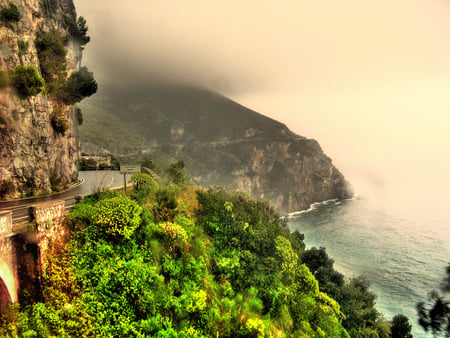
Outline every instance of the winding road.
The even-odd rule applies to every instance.
[[[6,201],[0,201],[0,211],[6,211],[11,210],[12,212],[13,223],[27,222],[31,221],[30,208],[33,205],[44,202],[55,200],[65,200],[65,209],[68,210],[72,209],[77,196],[85,196],[93,193],[93,192],[102,188],[106,188],[110,189],[123,187],[123,175],[121,175],[119,171],[80,171],[79,174],[80,182],[73,187],[61,192],[47,195],[29,198]],[[129,182],[130,175],[127,175],[127,185]]]

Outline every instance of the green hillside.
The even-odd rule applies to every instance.
[[[135,132],[134,127],[128,124],[128,122],[100,107],[92,104],[83,102],[82,109],[85,113],[83,123],[79,128],[80,136],[82,140],[87,140],[91,143],[107,149],[114,154],[126,154],[131,152],[135,153],[140,151],[146,147],[146,142],[144,138]]]
[[[293,337],[350,337],[390,337],[390,325],[374,307],[375,296],[368,290],[368,283],[359,277],[346,281],[343,276],[333,269],[333,261],[326,256],[324,250],[305,250],[302,235],[297,232],[291,234],[285,223],[267,202],[253,200],[243,193],[213,189],[206,191],[172,183],[160,187],[149,175],[139,174],[134,177],[134,190],[125,195],[109,191],[94,194],[77,205],[66,223],[71,233],[69,243],[51,242],[45,256],[41,281],[42,299],[32,299],[24,293],[20,304],[11,307],[8,313],[0,318],[0,334],[5,337]],[[324,292],[325,288],[340,299],[341,305]],[[310,269],[317,271],[318,282]]]
[[[253,129],[256,135],[268,137],[280,137],[284,135],[295,136],[284,125],[251,110],[219,94],[206,90],[190,87],[175,87],[151,87],[134,91],[130,90],[106,89],[99,95],[87,101],[101,107],[126,122],[137,132],[148,139],[156,139],[161,143],[177,143],[195,140],[199,142],[214,142],[225,138],[232,140],[245,137],[248,130]],[[172,131],[178,128],[184,128],[183,135],[177,135]]]

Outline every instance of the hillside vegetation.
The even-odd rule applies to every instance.
[[[383,320],[373,305],[374,295],[367,290],[368,286],[358,279],[344,281],[343,276],[334,284],[335,277],[327,280],[343,296],[341,305],[321,291],[318,282],[305,263],[321,269],[320,277],[333,276],[332,261],[304,248],[303,236],[297,232],[290,233],[285,223],[267,202],[252,200],[242,192],[229,192],[220,189],[198,190],[186,185],[183,179],[160,187],[148,174],[134,174],[134,190],[127,195],[106,191],[97,193],[78,204],[66,223],[71,230],[71,240],[64,245],[57,241],[50,246],[42,277],[42,299],[30,299],[22,294],[23,303],[12,307],[1,323],[0,334],[6,337],[92,337],[328,337],[378,337],[390,337],[390,323]],[[180,177],[183,168],[174,167],[172,178]]]
[[[122,154],[139,153],[146,148],[145,138],[136,133],[133,127],[130,126],[127,120],[124,120],[100,107],[92,105],[91,103],[82,103],[83,111],[88,112],[88,116],[83,119],[83,124],[79,127],[81,136],[85,140],[89,140],[89,143],[105,148],[113,154]]]

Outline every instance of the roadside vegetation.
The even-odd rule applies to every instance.
[[[0,335],[7,337],[73,337],[271,337],[391,337],[391,323],[384,321],[374,307],[374,296],[363,279],[346,279],[332,269],[332,262],[322,249],[306,250],[301,233],[291,233],[283,220],[267,202],[252,200],[242,192],[229,192],[221,189],[199,190],[186,183],[183,161],[170,165],[167,183],[158,183],[147,174],[133,174],[134,189],[126,195],[110,191],[100,191],[80,202],[68,217],[67,224],[71,232],[70,241],[64,244],[56,240],[50,247],[42,276],[42,299],[32,299],[21,296],[22,304],[12,306],[1,322]],[[340,304],[330,295],[341,295]]]

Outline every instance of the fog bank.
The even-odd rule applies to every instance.
[[[203,0],[180,1],[110,0],[75,0],[78,13],[87,19],[92,40],[86,48],[82,62],[95,72],[100,85],[113,84],[140,86],[167,81],[198,85],[218,91],[255,110],[285,123],[295,132],[318,140],[326,152],[361,193],[382,196],[390,195],[406,200],[417,201],[427,194],[427,202],[449,201],[450,191],[450,59],[450,2],[444,0],[312,1],[238,1],[214,2]]]

